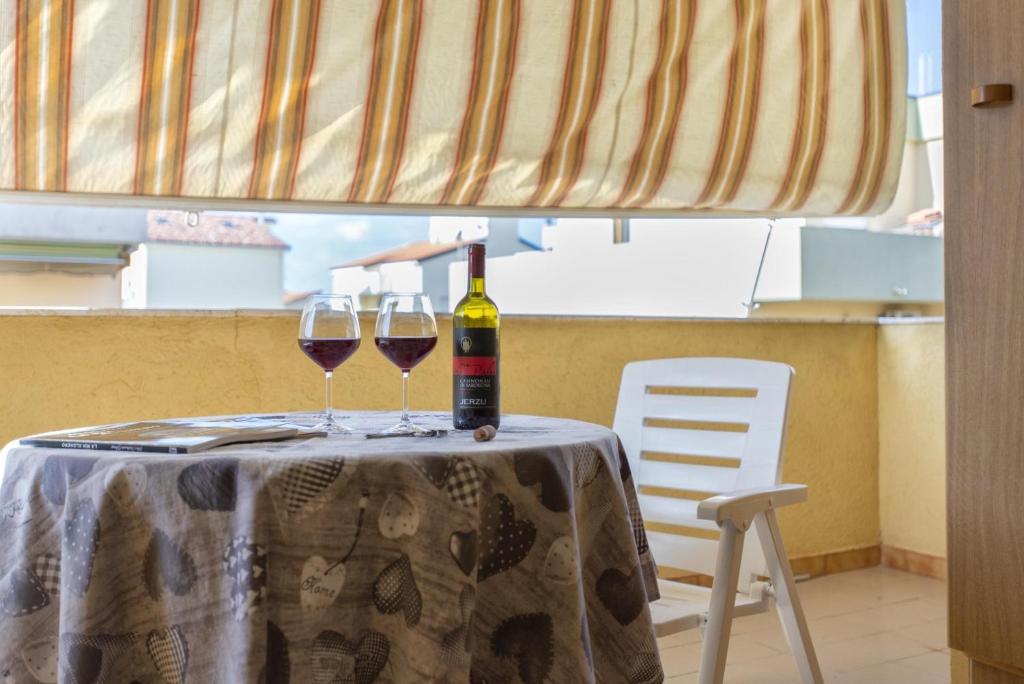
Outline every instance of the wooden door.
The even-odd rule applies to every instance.
[[[1024,590],[1024,0],[944,0],[944,78],[947,366],[947,421],[950,645],[971,657],[973,684],[1024,682]],[[1015,86],[1014,99],[1008,103],[972,108],[972,87],[1006,82]]]

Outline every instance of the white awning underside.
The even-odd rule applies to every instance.
[[[71,193],[103,197],[192,198],[198,208],[207,200],[325,203],[332,208],[463,208],[468,211],[533,208],[553,214],[580,210],[646,212],[742,212],[799,216],[878,213],[891,202],[900,166],[905,126],[905,20],[902,0],[375,0],[14,0],[0,3],[0,191]]]

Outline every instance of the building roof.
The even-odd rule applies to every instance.
[[[358,259],[353,260],[336,265],[333,269],[363,266],[371,266],[386,263],[409,261],[424,261],[454,251],[472,243],[474,241],[459,241],[443,243],[434,243],[427,241],[420,241],[407,244]]]
[[[283,303],[286,305],[292,304],[306,299],[314,295],[320,294],[323,290],[317,289],[315,290],[289,292],[285,292],[283,296]]]
[[[177,211],[149,211],[147,217],[147,242],[167,242],[200,245],[259,247],[281,249],[289,249],[288,245],[272,233],[268,227],[255,216],[226,214],[205,212],[200,213],[197,225],[193,226],[188,225],[188,213]]]

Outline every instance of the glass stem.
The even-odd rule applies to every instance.
[[[402,412],[401,423],[409,423],[408,408],[408,383],[410,372],[407,370],[402,370]]]
[[[332,383],[333,371],[325,371],[325,422],[330,423],[334,422],[333,413]]]

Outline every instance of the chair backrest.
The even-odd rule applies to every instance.
[[[782,448],[792,368],[783,363],[733,358],[679,358],[632,362],[624,367],[614,422],[629,459],[653,555],[659,566],[714,576],[718,531],[716,523],[696,518],[697,502],[709,496],[746,488],[779,484]],[[739,586],[745,592],[755,575],[766,575],[765,561],[755,534],[746,535]]]

